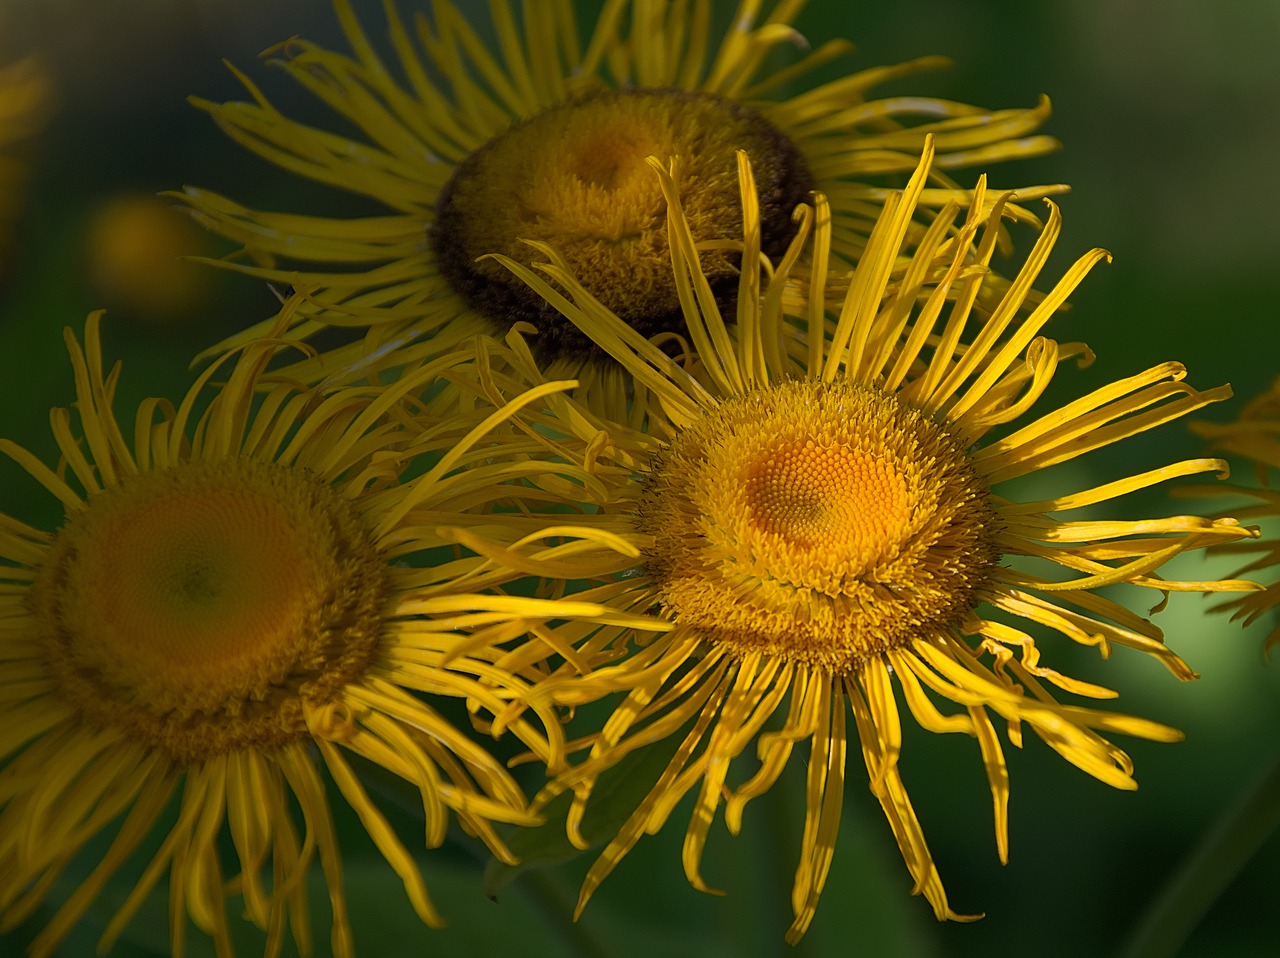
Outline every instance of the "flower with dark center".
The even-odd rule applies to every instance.
[[[925,97],[869,98],[872,87],[946,64],[936,57],[843,75],[788,95],[780,93],[851,50],[843,39],[809,49],[792,24],[801,4],[742,2],[720,35],[711,1],[610,0],[583,39],[569,0],[492,5],[498,48],[492,49],[448,0],[408,24],[387,4],[393,63],[384,61],[345,0],[336,0],[350,55],[296,39],[279,46],[270,60],[337,115],[338,127],[289,119],[243,74],[252,102],[197,101],[234,140],[290,173],[370,200],[368,215],[340,217],[257,210],[205,189],[189,187],[177,195],[203,224],[239,245],[238,256],[217,262],[305,293],[308,302],[293,335],[306,336],[325,323],[367,334],[289,372],[308,382],[342,379],[446,349],[481,330],[500,337],[517,322],[532,322],[539,334],[530,341],[543,363],[582,381],[576,394],[621,418],[631,384],[587,337],[482,256],[497,253],[528,264],[531,242],[548,242],[567,257],[584,287],[644,336],[686,333],[670,266],[664,196],[648,173],[647,158],[682,158],[679,201],[702,250],[702,266],[725,315],[732,318],[740,218],[734,151],[749,152],[760,189],[762,249],[778,256],[793,236],[791,212],[816,187],[831,197],[836,212],[831,256],[848,266],[857,262],[892,180],[913,169],[925,135],[935,134],[939,158],[922,204],[935,207],[971,197],[942,171],[1039,154],[1057,148],[1056,140],[1033,132],[1048,115],[1048,105],[996,111]],[[790,66],[772,66],[787,47],[804,51]],[[1022,201],[1062,189],[1056,186],[1020,190]],[[225,346],[262,334],[253,328]]]

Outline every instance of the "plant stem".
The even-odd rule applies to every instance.
[[[1173,958],[1205,914],[1265,841],[1280,825],[1280,756],[1279,752],[1251,786],[1245,789],[1204,835],[1152,902],[1134,930],[1121,954],[1122,958]]]

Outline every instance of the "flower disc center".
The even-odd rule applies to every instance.
[[[161,497],[147,509],[127,512],[107,533],[113,544],[110,564],[93,564],[94,552],[79,567],[103,632],[111,635],[111,659],[128,661],[128,668],[168,674],[219,671],[229,663],[264,653],[263,640],[277,644],[297,639],[281,628],[306,593],[309,564],[285,510],[276,502],[233,492],[202,489],[195,493],[177,492]],[[241,521],[227,521],[238,513]]]
[[[666,206],[656,175],[645,160],[680,158],[680,200],[697,241],[741,241],[743,227],[735,153],[741,148],[749,153],[760,196],[762,247],[767,256],[781,255],[793,234],[792,212],[814,185],[803,157],[783,134],[756,112],[727,97],[677,90],[603,91],[557,105],[508,129],[462,161],[440,196],[430,238],[447,282],[473,306],[505,330],[518,320],[530,321],[540,329],[535,344],[545,361],[562,357],[599,358],[604,355],[588,338],[496,262],[477,258],[498,252],[528,266],[544,258],[524,241],[540,241],[555,247],[596,299],[646,336],[685,330],[667,247]],[[701,266],[719,296],[727,300],[736,292],[737,256],[723,249],[703,252]]]
[[[905,482],[885,460],[869,457],[843,446],[817,446],[810,441],[802,445],[792,442],[759,454],[744,470],[746,502],[750,522],[763,533],[788,540],[797,547],[863,551],[881,542],[892,541],[908,519],[908,507]]]
[[[678,623],[697,629],[708,641],[740,651],[761,650],[841,675],[873,655],[949,627],[971,608],[999,557],[994,546],[994,510],[962,447],[937,423],[888,394],[850,384],[788,381],[729,400],[678,434],[650,472],[638,509],[639,528],[654,537],[645,559],[661,603]]]
[[[323,703],[364,670],[375,651],[389,586],[386,564],[351,504],[328,485],[303,471],[243,459],[208,463],[195,462],[129,477],[95,495],[58,533],[31,593],[32,611],[44,635],[52,670],[66,699],[96,721],[125,730],[181,757],[192,758],[248,744],[268,746],[306,732],[301,703]]]

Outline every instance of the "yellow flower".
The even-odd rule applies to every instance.
[[[62,503],[66,521],[52,534],[0,514],[0,926],[9,931],[41,905],[61,873],[104,831],[115,831],[110,846],[32,945],[34,955],[48,955],[148,836],[163,827],[163,838],[102,937],[105,951],[168,869],[173,953],[181,954],[187,919],[214,938],[219,956],[232,950],[223,897],[237,892],[247,917],[267,934],[267,954],[279,954],[287,928],[304,954],[309,948],[305,873],[318,858],[330,889],[333,955],[352,954],[339,851],[322,773],[326,772],[400,878],[418,915],[431,926],[440,922],[412,855],[392,832],[346,755],[380,767],[421,793],[427,846],[439,846],[451,819],[510,861],[493,822],[531,822],[526,799],[502,763],[436,707],[447,699],[464,700],[480,724],[540,676],[538,657],[496,645],[523,632],[519,616],[537,612],[541,603],[500,593],[519,562],[541,572],[536,502],[507,524],[497,506],[511,507],[533,468],[525,451],[489,449],[488,433],[517,409],[566,384],[540,386],[499,410],[470,403],[459,389],[432,399],[440,421],[424,419],[403,401],[439,376],[457,375],[458,356],[422,367],[390,387],[310,392],[263,374],[280,341],[254,344],[208,369],[177,407],[158,399],[139,404],[131,445],[111,408],[120,369],[104,369],[97,314],[88,319],[84,347],[68,332],[80,428],[65,409],[54,409],[51,423],[63,460],[55,470],[9,440],[0,446]],[[554,768],[563,745],[552,717],[548,733],[521,719],[507,727]],[[505,549],[503,568],[458,547],[451,526]],[[219,845],[226,832],[236,853],[236,873],[226,876]],[[215,370],[227,375],[224,386],[206,394]],[[177,822],[160,824],[172,802]]]
[[[1024,302],[1060,232],[1057,208],[996,310],[984,320],[971,309],[983,285],[1005,199],[989,202],[981,181],[966,217],[955,203],[944,208],[916,244],[905,274],[894,273],[931,170],[929,147],[905,192],[889,197],[836,315],[825,315],[821,280],[834,241],[831,210],[822,195],[801,212],[797,237],[777,264],[761,257],[755,184],[740,153],[744,269],[737,299],[735,339],[703,274],[677,186],[680,170],[653,163],[669,205],[674,276],[698,361],[692,372],[640,337],[592,295],[550,246],[536,270],[509,259],[504,264],[593,339],[637,379],[643,433],[594,419],[565,396],[553,397],[565,457],[578,455],[616,489],[612,507],[577,521],[633,538],[643,557],[630,572],[572,596],[629,611],[657,610],[673,627],[651,641],[585,620],[566,626],[578,658],[535,688],[530,702],[578,705],[623,692],[604,727],[584,738],[591,752],[542,791],[535,807],[571,788],[568,834],[581,845],[580,821],[599,775],[635,749],[669,738],[675,753],[658,781],[595,861],[581,891],[578,910],[642,834],[661,829],[683,796],[696,793],[682,853],[686,876],[702,890],[701,853],[720,803],[730,832],[739,831],[745,804],[775,784],[794,749],[807,748],[806,810],[788,940],[797,941],[813,917],[835,847],[850,748],[859,753],[913,879],[940,919],[964,918],[951,909],[903,781],[900,701],[924,729],[974,736],[990,784],[999,859],[1007,859],[1008,773],[997,726],[1019,747],[1028,728],[1075,766],[1117,788],[1134,789],[1130,759],[1104,736],[1114,732],[1168,742],[1181,734],[1156,722],[1059,700],[1059,693],[1106,700],[1114,691],[1059,673],[1042,660],[1040,630],[1108,654],[1118,645],[1151,655],[1183,680],[1195,676],[1150,621],[1098,593],[1121,582],[1167,593],[1250,589],[1251,582],[1171,582],[1157,572],[1174,555],[1251,535],[1234,521],[1186,515],[1132,520],[1057,517],[1170,479],[1225,469],[1219,459],[1186,460],[1030,502],[1013,498],[1006,485],[1133,436],[1229,396],[1227,386],[1202,392],[1185,385],[1182,365],[1165,362],[1032,418],[1030,411],[1064,361],[1091,357],[1086,347],[1042,338],[1040,331],[1104,251],[1086,253],[1034,306]],[[779,307],[789,271],[809,245],[815,267],[806,336]],[[749,779],[730,776],[729,768],[753,742],[759,761]],[[514,349],[507,362],[536,382],[534,356]]]
[[[1049,105],[995,112],[923,97],[867,99],[876,84],[946,64],[938,56],[845,75],[789,96],[779,93],[850,51],[844,40],[830,41],[779,70],[771,66],[781,48],[806,46],[792,24],[803,3],[743,0],[720,39],[712,31],[713,4],[612,0],[603,5],[588,38],[581,40],[569,0],[523,5],[520,19],[506,0],[491,5],[499,49],[491,51],[448,0],[414,20],[415,34],[387,4],[394,67],[384,64],[345,0],[335,0],[351,56],[297,40],[282,45],[272,61],[343,120],[342,133],[287,118],[242,74],[254,102],[198,103],[238,143],[294,174],[369,198],[376,209],[369,216],[344,218],[260,211],[197,187],[180,194],[203,223],[239,244],[242,271],[307,291],[311,320],[372,330],[363,345],[330,354],[309,376],[354,368],[415,337],[434,335],[439,349],[482,329],[501,334],[521,319],[538,326],[535,347],[544,363],[565,358],[576,377],[584,357],[600,358],[593,343],[484,255],[496,252],[529,264],[529,240],[555,244],[594,294],[644,336],[684,331],[679,300],[671,281],[663,198],[645,158],[682,156],[687,174],[678,189],[684,212],[700,242],[704,274],[726,305],[736,290],[736,258],[728,247],[741,232],[734,151],[747,149],[760,184],[762,249],[780,256],[794,232],[790,213],[816,186],[830,196],[837,211],[831,255],[855,263],[887,190],[868,181],[912,170],[925,134],[936,133],[940,156],[922,203],[938,205],[962,193],[940,170],[1044,153],[1058,146],[1049,136],[1028,135],[1048,116]],[[626,386],[590,365],[580,396],[614,395]]]
[[[0,147],[7,147],[28,138],[40,129],[45,118],[50,94],[49,79],[41,63],[34,58],[28,57],[9,64],[0,69]]]
[[[208,301],[211,273],[189,258],[209,251],[211,237],[168,202],[151,193],[119,192],[106,198],[95,206],[84,229],[83,246],[86,277],[97,302],[151,326],[175,325],[199,315],[202,304]]]
[[[0,67],[0,256],[7,258],[10,224],[19,211],[23,185],[28,165],[14,152],[16,147],[36,134],[46,122],[51,98],[50,82],[46,70],[39,60],[28,57]],[[0,269],[8,264],[0,258]]]
[[[1248,488],[1235,485],[1193,491],[1217,495],[1238,494],[1254,499],[1257,503],[1237,512],[1242,517],[1266,519],[1280,517],[1280,490],[1269,487],[1272,471],[1280,471],[1280,378],[1268,390],[1253,399],[1241,412],[1235,421],[1227,424],[1194,423],[1192,427],[1196,432],[1213,440],[1216,447],[1230,454],[1252,461],[1260,488]],[[1221,607],[1234,610],[1233,619],[1243,619],[1248,626],[1280,605],[1280,580],[1272,582],[1262,591],[1239,597]],[[1238,574],[1253,573],[1266,569],[1273,575],[1280,569],[1280,541],[1273,534],[1260,543],[1243,543],[1223,549],[1234,554],[1251,554],[1255,556]],[[1265,639],[1265,649],[1268,653],[1280,643],[1280,623]]]

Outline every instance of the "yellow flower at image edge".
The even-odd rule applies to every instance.
[[[1255,502],[1236,511],[1241,518],[1280,520],[1280,490],[1270,486],[1273,476],[1280,473],[1280,378],[1270,388],[1254,398],[1244,407],[1234,421],[1227,423],[1194,422],[1191,427],[1199,434],[1212,440],[1218,449],[1251,462],[1259,485],[1252,488],[1236,485],[1224,487],[1205,487],[1187,491],[1197,494],[1246,496]],[[1264,536],[1263,541],[1225,546],[1221,551],[1252,558],[1237,574],[1255,574],[1265,571],[1271,580],[1262,591],[1239,597],[1220,606],[1233,611],[1233,617],[1249,625],[1280,607],[1280,579],[1275,578],[1280,569],[1280,539],[1276,531]],[[1264,649],[1269,653],[1280,644],[1280,622],[1265,639]]]
[[[520,18],[506,1],[491,5],[499,50],[492,52],[452,3],[442,2],[415,18],[416,38],[387,4],[394,67],[383,62],[345,0],[335,5],[353,56],[295,39],[281,46],[272,62],[361,133],[353,138],[284,117],[244,75],[254,102],[198,103],[237,142],[291,173],[371,198],[386,209],[381,215],[342,219],[254,210],[199,187],[177,194],[208,227],[241,246],[236,269],[306,291],[309,320],[371,330],[364,344],[331,352],[306,377],[349,376],[415,337],[434,336],[421,350],[440,349],[479,330],[503,335],[517,320],[531,321],[540,331],[532,343],[544,365],[562,359],[583,382],[578,394],[619,415],[625,404],[616,372],[595,343],[485,255],[497,253],[530,265],[530,241],[554,244],[594,296],[644,336],[684,331],[679,298],[671,281],[663,196],[645,158],[680,156],[688,167],[678,195],[698,241],[704,275],[731,314],[738,262],[729,247],[741,231],[734,153],[749,151],[760,187],[762,250],[779,257],[793,235],[792,211],[816,186],[832,197],[837,219],[832,255],[855,263],[887,190],[867,181],[912,169],[925,135],[936,131],[940,156],[926,203],[963,195],[940,170],[1041,154],[1057,147],[1052,137],[1028,135],[1048,116],[1048,105],[996,112],[925,97],[867,99],[868,91],[881,82],[946,65],[936,57],[846,75],[786,98],[779,91],[850,51],[847,41],[830,41],[773,73],[768,65],[778,48],[807,46],[792,24],[802,3],[741,3],[718,43],[711,28],[715,5],[616,0],[603,4],[588,38],[581,42],[572,4],[562,1],[523,5]],[[1023,200],[1062,188],[1023,190]]]
[[[641,643],[623,630],[572,620],[562,628],[581,659],[534,687],[532,701],[580,705],[622,692],[608,722],[582,740],[591,750],[536,797],[535,808],[572,789],[567,832],[583,848],[582,819],[600,775],[634,750],[671,738],[674,755],[656,783],[595,861],[582,888],[578,910],[642,834],[659,830],[684,796],[696,793],[682,853],[687,878],[702,890],[701,854],[720,803],[730,832],[739,832],[745,805],[775,784],[796,747],[807,746],[806,808],[788,940],[798,941],[814,915],[836,844],[849,747],[858,751],[914,881],[940,919],[955,919],[899,770],[903,738],[899,698],[923,729],[975,736],[991,790],[999,856],[1007,859],[1008,770],[996,726],[1018,747],[1028,728],[1071,763],[1117,788],[1134,789],[1130,759],[1104,736],[1114,732],[1170,742],[1181,734],[1157,722],[1059,701],[1062,693],[1104,700],[1116,693],[1056,671],[1043,662],[1031,625],[1102,652],[1121,645],[1155,657],[1183,680],[1195,677],[1152,623],[1097,592],[1120,582],[1167,592],[1249,590],[1252,582],[1174,582],[1156,573],[1174,555],[1255,534],[1229,519],[1176,516],[1128,521],[1059,519],[1053,514],[1094,505],[1170,479],[1225,469],[1221,460],[1193,459],[1030,503],[1004,498],[1001,485],[1110,445],[1229,396],[1227,387],[1201,392],[1183,384],[1183,367],[1169,362],[1104,387],[1019,426],[1064,361],[1091,355],[1081,344],[1059,344],[1038,333],[1103,252],[1093,250],[1030,309],[1025,301],[1060,231],[1057,208],[1005,297],[985,320],[974,313],[1005,201],[988,202],[981,183],[966,218],[950,204],[915,242],[906,274],[894,274],[933,159],[929,150],[904,193],[889,199],[837,315],[826,314],[820,277],[830,256],[831,217],[824,198],[801,212],[798,236],[780,264],[743,271],[732,333],[703,275],[677,190],[680,169],[653,162],[670,205],[674,269],[698,362],[688,370],[645,341],[591,295],[549,245],[536,271],[509,259],[505,264],[615,358],[644,386],[646,433],[622,429],[557,396],[539,431],[558,427],[565,457],[590,452],[598,475],[614,484],[614,502],[603,515],[577,520],[633,538],[644,557],[629,573],[568,596],[631,612],[660,608],[672,631]],[[812,247],[814,284],[802,328],[781,312],[781,290],[806,244]],[[742,155],[743,262],[761,261],[754,184]],[[540,378],[534,355],[513,344],[507,361],[533,382]],[[760,761],[745,779],[729,768],[753,742]],[[798,335],[809,351],[803,360],[789,344]]]
[[[0,66],[0,273],[8,267],[8,255],[12,240],[10,233],[12,225],[25,202],[24,187],[30,163],[23,153],[25,146],[44,128],[51,110],[52,86],[47,65],[37,58],[27,57]]]
[[[305,871],[319,857],[331,898],[333,954],[352,954],[339,848],[321,771],[325,770],[394,870],[423,922],[440,924],[412,855],[396,837],[345,756],[351,754],[404,780],[422,795],[427,846],[439,845],[452,818],[504,860],[512,860],[492,823],[532,821],[523,793],[498,759],[433,706],[451,696],[493,715],[539,674],[530,667],[506,668],[482,631],[458,647],[467,624],[501,624],[538,603],[479,592],[513,577],[457,552],[444,566],[429,560],[436,526],[467,524],[460,512],[515,492],[504,480],[505,457],[476,445],[519,404],[443,428],[388,414],[407,393],[440,375],[450,360],[423,368],[393,387],[314,394],[262,375],[277,346],[262,343],[211,367],[177,408],[151,399],[138,408],[135,442],[126,443],[110,407],[119,369],[103,373],[97,314],[89,318],[84,348],[67,333],[77,387],[78,435],[66,410],[53,410],[54,431],[69,475],[51,469],[7,439],[0,446],[63,503],[66,523],[52,535],[0,514],[0,866],[0,926],[9,931],[29,917],[92,839],[111,833],[111,845],[32,944],[33,955],[49,955],[136,850],[151,848],[149,862],[102,935],[104,950],[114,941],[168,869],[173,952],[181,954],[188,918],[213,938],[220,956],[232,952],[224,898],[238,893],[248,918],[267,933],[267,954],[277,954],[289,927],[301,951],[309,951]],[[509,726],[534,753],[553,760],[546,734],[523,720]],[[416,453],[434,451],[434,466],[410,481],[397,478]],[[212,373],[229,367],[226,384],[195,414]],[[218,842],[228,831],[239,869],[227,877]],[[177,816],[157,844],[149,839],[173,806]],[[473,482],[462,468],[473,454],[485,463]]]

